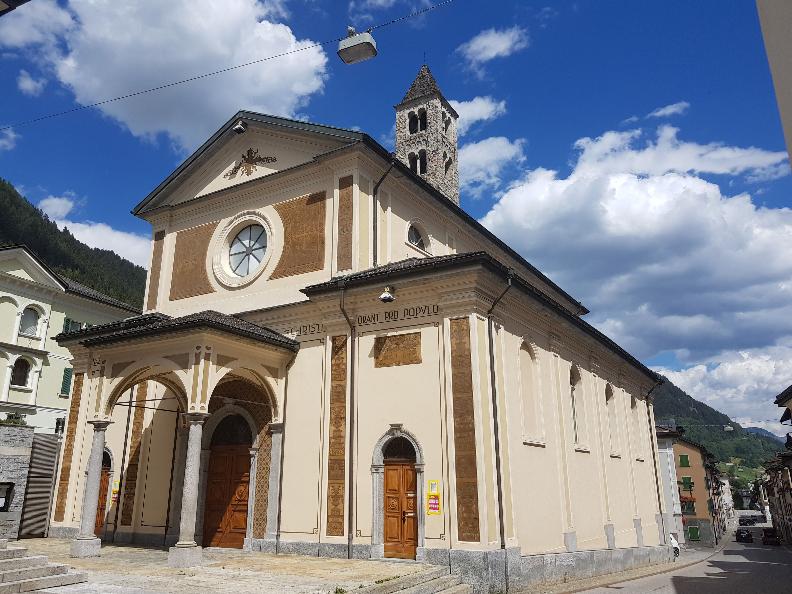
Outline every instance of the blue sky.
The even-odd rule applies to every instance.
[[[374,31],[381,54],[374,60],[354,66],[343,66],[331,45],[134,99],[0,132],[0,173],[89,244],[115,248],[125,256],[145,262],[147,226],[128,211],[237,109],[248,108],[339,126],[360,128],[388,145],[393,125],[393,110],[424,60],[429,64],[447,98],[457,103],[465,133],[461,138],[462,205],[593,310],[588,319],[695,396],[741,420],[780,431],[771,397],[792,382],[791,263],[790,245],[792,180],[754,2],[484,2],[457,0],[420,18]],[[35,0],[0,20],[0,76],[3,126],[246,61],[341,36],[349,22],[361,29],[403,15],[428,4],[419,0],[269,0],[138,2],[132,7],[112,2]]]

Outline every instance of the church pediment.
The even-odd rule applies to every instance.
[[[158,208],[178,204],[307,163],[319,155],[359,140],[363,135],[354,131],[323,126],[249,112],[240,112],[231,119],[142,202],[133,210],[134,214],[141,215]]]

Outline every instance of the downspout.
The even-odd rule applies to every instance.
[[[487,313],[488,328],[489,361],[492,404],[493,409],[495,450],[496,460],[496,476],[499,517],[500,548],[505,550],[506,544],[504,514],[501,462],[501,451],[499,429],[499,416],[497,394],[497,384],[495,368],[494,339],[494,327],[492,314],[495,308],[510,289],[511,289],[514,275],[514,271],[510,268],[507,274],[507,286],[495,300]]]
[[[348,504],[348,558],[353,559],[354,513],[354,446],[355,415],[354,401],[355,389],[355,368],[356,338],[355,327],[345,309],[345,282],[342,278],[338,283],[340,290],[340,309],[350,329],[349,386],[349,454],[348,483],[349,487]]]
[[[660,513],[661,522],[663,533],[664,545],[668,542],[666,526],[665,525],[666,519],[663,513],[662,496],[661,492],[660,479],[658,472],[658,463],[657,452],[655,447],[656,439],[656,428],[653,424],[649,406],[650,402],[649,399],[653,391],[665,382],[661,379],[651,388],[647,394],[647,405],[646,409],[647,415],[647,423],[649,427],[650,433],[652,456],[655,478],[655,482],[658,506],[658,510]]]
[[[379,217],[378,208],[378,192],[381,185],[392,169],[395,164],[395,159],[392,159],[387,169],[374,186],[373,191],[373,252],[373,267],[378,267],[378,221]]]

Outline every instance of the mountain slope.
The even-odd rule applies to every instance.
[[[39,210],[18,193],[12,184],[0,178],[0,244],[24,244],[32,250],[57,273],[136,307],[142,307],[146,278],[146,270],[126,260],[111,251],[91,248],[77,240],[67,229],[61,230]]]
[[[750,433],[764,436],[777,441],[784,443],[785,439],[766,430],[762,428],[756,427],[745,427],[745,430]]]
[[[654,391],[654,409],[656,422],[659,426],[672,419],[678,425],[684,427],[686,438],[704,445],[718,460],[728,461],[732,458],[741,458],[743,466],[757,468],[783,448],[783,444],[775,438],[747,430],[731,420],[728,416],[693,398],[664,377],[665,382]],[[734,431],[723,431],[726,425],[732,426]]]

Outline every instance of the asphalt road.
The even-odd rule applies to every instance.
[[[721,552],[700,563],[675,571],[584,591],[588,594],[711,594],[719,593],[742,594],[779,594],[792,592],[792,547],[761,545],[761,529],[753,528],[754,543],[738,543],[734,541],[734,530],[730,531],[730,541]]]

